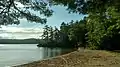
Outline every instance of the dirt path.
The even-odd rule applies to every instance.
[[[114,53],[106,51],[90,50],[85,50],[81,51],[75,51],[64,55],[49,59],[40,61],[37,61],[32,63],[16,66],[13,67],[120,67],[120,54],[116,53]]]

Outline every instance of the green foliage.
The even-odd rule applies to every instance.
[[[117,8],[113,7],[109,7],[106,12],[107,13],[102,13],[101,15],[97,14],[99,15],[96,14],[87,16],[89,17],[87,18],[87,22],[86,26],[87,24],[88,36],[88,42],[90,47],[96,46],[96,49],[110,49],[114,48],[109,46],[113,45],[115,45],[111,43],[108,42],[111,41],[111,40],[108,39],[111,39],[115,36],[119,34],[120,28],[120,21],[119,23],[120,18],[119,14],[120,14]],[[108,43],[105,43],[104,45],[104,41],[106,41],[107,39]],[[109,44],[110,45],[104,46],[107,44],[109,43]],[[113,39],[112,41],[113,42]]]
[[[85,14],[87,14],[88,15],[85,22],[85,26],[87,30],[86,36],[88,41],[87,41],[89,45],[87,46],[90,47],[92,49],[120,49],[120,45],[119,47],[120,41],[119,43],[120,36],[119,38],[120,34],[120,0],[68,0],[70,1],[62,0],[52,0],[52,1],[55,5],[59,5],[59,4],[69,7],[67,8],[69,12],[77,13],[82,14],[80,13]],[[65,25],[67,31],[66,31],[68,35],[68,31],[70,33],[69,35],[70,39],[76,40],[77,42],[77,38],[79,40],[77,37],[81,36],[77,34],[76,33],[80,32],[81,28],[80,29],[78,25],[74,26],[74,24],[70,25],[70,26],[69,25]],[[70,29],[69,30],[67,29],[69,26]],[[71,25],[73,27],[70,27]],[[63,29],[65,29],[64,27]]]
[[[37,11],[38,12],[42,15],[47,16],[45,17],[50,17],[52,15],[53,11],[48,7],[47,3],[42,0],[1,0],[0,3],[0,25],[16,24],[18,24],[20,23],[20,21],[19,19],[23,19],[24,18],[31,22],[35,22],[44,24],[44,23],[48,22],[46,20],[46,18],[42,18],[39,16],[33,13],[33,11]],[[19,6],[20,3],[22,6]]]
[[[60,31],[67,35],[68,35],[69,39],[70,42],[71,40],[71,44],[75,46],[76,45],[79,43],[81,44],[81,46],[85,46],[85,36],[86,31],[85,26],[85,20],[77,21],[74,22],[73,19],[72,21],[66,24],[67,23],[62,23],[60,29]],[[83,43],[84,45],[82,45]]]

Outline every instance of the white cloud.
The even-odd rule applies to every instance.
[[[0,37],[5,38],[9,38],[9,39],[13,38],[16,39],[20,39],[33,38],[40,38],[41,34],[42,34],[43,30],[42,28],[29,28],[15,27],[1,26],[3,28],[0,28],[1,33],[0,31]]]

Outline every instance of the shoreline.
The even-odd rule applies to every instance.
[[[62,55],[46,59],[32,62],[30,63],[20,65],[14,66],[12,67],[119,67],[120,65],[120,58],[119,60],[120,55],[118,55],[114,53],[108,51],[96,50],[84,50],[80,51],[75,51]]]
[[[77,51],[74,51],[64,54],[53,57],[48,58],[41,60],[30,62],[22,64],[10,66],[13,67],[17,67],[27,65],[32,64],[36,63],[35,64],[39,62],[41,62],[45,61],[46,63],[46,61],[56,59],[62,57],[60,56],[65,56],[74,52],[75,52]],[[25,66],[25,67],[26,67],[27,66]]]

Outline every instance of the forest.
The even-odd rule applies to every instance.
[[[79,45],[79,46],[88,48],[93,49],[113,50],[117,50],[120,49],[120,43],[119,38],[120,40],[120,0],[49,0],[48,3],[48,4],[42,1],[39,2],[39,1],[32,2],[28,0],[16,0],[27,7],[21,8],[16,6],[15,1],[15,0],[7,0],[3,1],[4,0],[0,1],[0,15],[1,19],[0,25],[18,24],[20,23],[19,18],[24,18],[31,22],[34,22],[44,24],[47,22],[46,18],[48,17],[52,16],[53,12],[52,10],[47,7],[48,5],[51,6],[62,5],[66,7],[67,7],[68,14],[69,13],[74,13],[87,15],[81,20],[79,20],[68,22],[63,22],[60,27],[60,29],[54,28],[50,26],[46,25],[44,29],[43,36],[42,34],[43,39],[47,41],[47,43],[63,44],[66,46],[68,46],[73,45],[71,46]],[[36,15],[29,11],[31,10],[38,11],[43,15],[47,17],[45,18],[41,18],[41,17]],[[4,4],[5,3],[7,4]],[[9,22],[10,21],[12,22]]]
[[[120,14],[120,1],[118,0],[68,0],[70,1],[62,0],[52,0],[52,4],[55,5],[63,5],[69,7],[66,9],[70,12],[68,13],[75,13],[87,15],[81,20],[73,21],[72,19],[71,22],[63,22],[61,25],[59,31],[55,26],[54,30],[53,27],[46,25],[44,28],[43,39],[50,42],[55,42],[61,44],[61,43],[67,46],[69,46],[71,45],[75,47],[76,46],[88,48],[93,49],[110,50],[119,50],[120,48]]]

